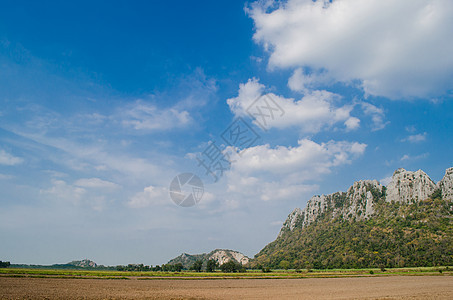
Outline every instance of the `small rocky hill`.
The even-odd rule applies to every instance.
[[[82,259],[84,260],[76,261],[72,261],[68,263],[68,265],[72,265],[76,267],[87,268],[96,268],[98,266],[95,262],[88,259]]]
[[[237,251],[224,249],[217,249],[210,252],[211,253],[195,254],[194,255],[190,254],[184,253],[177,257],[169,261],[168,264],[174,264],[181,263],[186,268],[190,268],[196,260],[201,260],[205,265],[207,261],[212,259],[216,261],[220,265],[221,265],[231,260],[235,261],[243,265],[247,264],[249,262],[249,258],[243,254]]]

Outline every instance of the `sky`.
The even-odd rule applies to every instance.
[[[312,195],[346,191],[356,180],[375,179],[387,185],[395,169],[424,170],[436,183],[453,164],[453,39],[453,2],[446,0],[344,0],[322,1],[300,0],[276,1],[19,1],[0,1],[0,240],[0,260],[31,264],[52,264],[87,258],[104,265],[139,263],[150,265],[162,264],[182,253],[204,253],[219,248],[236,250],[252,257],[276,237],[284,220],[295,207],[303,208]],[[193,206],[185,207],[173,202],[174,180],[186,178],[188,173],[199,178],[203,186]],[[191,185],[184,184],[181,194],[192,194]]]

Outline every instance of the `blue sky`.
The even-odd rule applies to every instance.
[[[275,238],[285,217],[296,207],[303,207],[312,195],[345,190],[357,179],[376,179],[386,183],[395,169],[425,170],[436,183],[452,165],[453,89],[453,4],[448,0],[395,2],[342,0],[328,1],[289,0],[281,2],[207,1],[76,1],[4,1],[0,5],[0,200],[0,259],[18,263],[52,264],[87,258],[106,265],[134,263],[161,264],[183,252],[200,253],[219,248],[235,249],[251,257]],[[198,205],[186,208],[175,205],[169,197],[169,184],[175,176],[186,171],[198,175],[204,183],[204,194]],[[212,141],[228,154],[231,166],[215,179],[197,162]],[[237,117],[250,126],[259,137],[252,145],[229,145],[222,139],[222,134]],[[281,111],[260,128],[260,118],[250,116],[250,112],[264,96],[278,106]]]

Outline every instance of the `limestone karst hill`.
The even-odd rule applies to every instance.
[[[447,265],[453,265],[453,168],[448,168],[441,182],[434,183],[425,172],[420,170],[413,172],[399,169],[394,172],[391,182],[385,187],[375,180],[364,180],[356,182],[345,192],[338,192],[328,195],[312,196],[304,209],[297,208],[289,214],[276,240],[269,244],[257,254],[251,262],[252,266],[267,266],[277,268],[281,266],[289,266],[293,268],[341,268],[376,267],[382,266],[391,267]]]
[[[174,264],[181,263],[186,269],[189,268],[198,260],[202,261],[205,266],[208,260],[214,260],[219,266],[231,260],[241,264],[241,265],[245,265],[249,262],[249,258],[243,254],[237,251],[224,249],[217,249],[208,253],[198,254],[190,254],[184,253],[177,257],[169,261],[168,264]]]

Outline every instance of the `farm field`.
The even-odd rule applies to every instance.
[[[124,280],[83,279],[66,278],[0,277],[0,299],[7,299],[150,299],[314,299],[453,299],[453,276],[444,275],[440,276],[382,276],[362,277],[326,278],[267,279],[263,280],[241,279],[232,279],[216,280],[212,279],[198,280],[165,279],[155,280],[140,280],[136,279]]]
[[[268,273],[253,271],[242,273],[165,272],[134,272],[32,269],[0,269],[0,299],[7,299],[107,299],[230,299],[234,298],[247,299],[387,299],[453,299],[453,274],[451,267],[439,267],[435,268],[410,268],[388,269],[384,272],[379,269],[319,270],[303,270],[299,272],[278,270]]]

